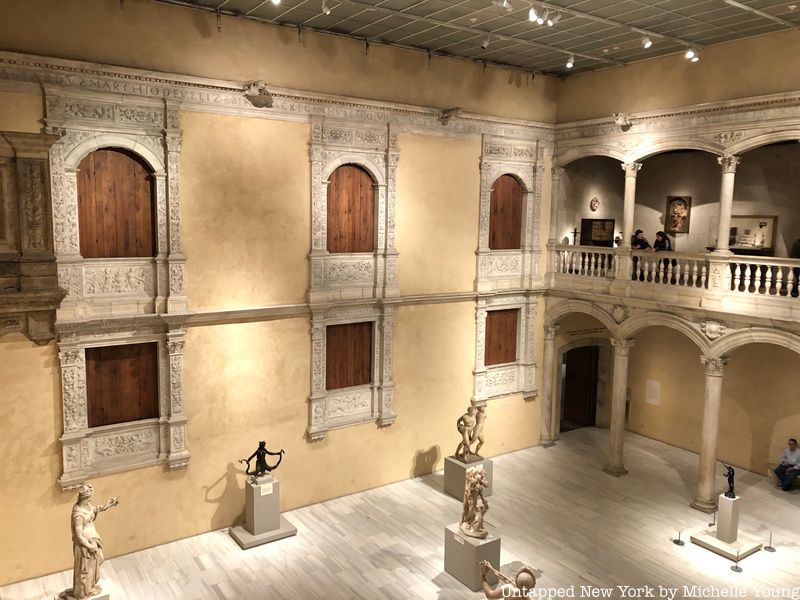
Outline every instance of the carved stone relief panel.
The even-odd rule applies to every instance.
[[[537,277],[540,254],[539,239],[544,143],[505,139],[484,135],[482,139],[479,221],[476,289],[479,293],[503,290],[524,289],[532,286]],[[490,204],[493,184],[502,176],[511,175],[519,181],[523,188],[521,247],[517,250],[491,250],[489,246],[490,222]]]
[[[4,327],[1,331],[19,331],[38,344],[44,344],[56,337],[53,328],[55,310],[64,296],[64,291],[58,287],[56,264],[53,245],[51,195],[48,151],[57,140],[56,136],[0,131],[0,315],[7,319],[17,319],[18,327],[12,328]]]
[[[186,333],[184,329],[173,329],[167,333],[143,332],[137,331],[136,318],[131,318],[128,324],[116,323],[124,329],[104,330],[97,324],[80,333],[78,325],[61,331],[60,352],[64,432],[61,437],[62,447],[63,473],[59,480],[63,489],[74,488],[92,476],[165,462],[170,468],[179,468],[187,465],[191,456],[186,446],[186,421],[182,389],[183,354]],[[159,348],[158,354],[159,392],[159,418],[89,428],[85,348],[157,341]],[[153,326],[148,324],[146,328],[152,332]]]
[[[309,401],[309,423],[307,434],[312,441],[323,439],[331,429],[375,420],[379,426],[390,426],[396,418],[394,410],[394,386],[392,378],[394,311],[393,307],[368,304],[312,308],[311,335],[312,359],[312,391]],[[373,322],[371,383],[346,388],[326,390],[326,330],[327,326],[356,322]]]
[[[539,296],[527,294],[512,294],[514,295],[479,297],[476,308],[476,340],[473,403],[484,404],[488,399],[521,392],[527,399],[536,395],[535,383],[534,336],[533,326],[535,322]],[[485,366],[486,343],[486,322],[488,311],[518,308],[516,363]]]
[[[318,303],[377,298],[399,294],[397,279],[397,253],[395,247],[395,217],[394,213],[396,174],[398,156],[396,135],[390,127],[369,125],[359,122],[342,122],[313,119],[311,128],[310,155],[312,182],[312,219],[311,278],[309,296],[311,304]],[[346,164],[354,164],[366,170],[374,181],[376,247],[373,253],[330,253],[327,248],[328,230],[328,179],[337,168]]]

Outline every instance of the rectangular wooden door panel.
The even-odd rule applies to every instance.
[[[86,378],[89,426],[94,427],[159,417],[158,386],[158,343],[147,343],[86,349]]]
[[[330,390],[366,384],[372,382],[373,328],[373,322],[365,322],[327,326],[326,331],[326,389]]]
[[[518,309],[510,309],[508,310],[492,310],[487,312],[485,343],[485,366],[517,362],[517,335]]]
[[[590,346],[571,350],[566,353],[566,364],[564,384],[564,398],[563,419],[573,425],[580,426],[593,426],[595,422],[598,360],[599,350],[597,346]]]

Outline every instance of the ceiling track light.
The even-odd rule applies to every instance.
[[[548,9],[545,9],[543,13],[540,13],[537,19],[537,24],[542,25],[543,25],[548,18],[549,14],[549,13]]]
[[[699,51],[695,48],[690,48],[686,51],[685,56],[685,58],[690,60],[692,62],[698,62],[699,60]]]
[[[642,45],[644,49],[649,49],[653,44],[652,40],[649,37],[645,36],[642,39]]]
[[[528,17],[528,18],[530,22],[536,22],[539,16],[537,10],[532,4],[529,10]]]
[[[489,35],[486,35],[483,40],[482,45],[481,43],[481,48],[485,50],[486,49],[487,49],[490,43],[490,39]]]
[[[559,22],[561,17],[561,13],[556,13],[548,18],[547,21],[547,26],[552,27]]]
[[[494,0],[493,5],[504,9],[508,12],[512,12],[513,11],[513,7],[511,4],[510,0]]]
[[[271,3],[274,5],[280,5],[281,1],[282,0],[271,0]]]
[[[566,68],[568,69],[572,69],[574,65],[574,60],[575,62],[574,56],[570,55],[566,63]]]
[[[329,15],[330,15],[331,11],[331,9],[327,4],[326,0],[322,0],[322,2],[321,9],[324,14]]]

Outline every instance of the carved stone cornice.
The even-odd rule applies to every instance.
[[[237,82],[189,76],[10,52],[0,52],[0,83],[37,94],[44,83],[81,90],[88,94],[115,94],[138,99],[177,101],[187,109],[262,118],[307,121],[312,117],[379,124],[392,124],[405,131],[419,130],[448,135],[480,135],[484,133],[520,139],[553,141],[553,128],[550,124],[514,119],[505,119],[471,113],[462,113],[449,119],[445,127],[440,121],[442,110],[397,103],[372,101],[328,94],[311,93],[268,85],[273,101],[272,108],[256,108],[245,96],[249,82]],[[90,111],[102,116],[103,106],[95,106]],[[114,118],[113,111],[105,111],[108,121]]]

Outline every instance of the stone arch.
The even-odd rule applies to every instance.
[[[533,182],[530,168],[526,169],[524,165],[501,164],[491,165],[488,173],[489,189],[492,188],[497,180],[504,175],[508,175],[512,177],[519,183],[522,188],[523,194],[531,193],[533,189]]]
[[[619,325],[619,338],[631,338],[644,329],[653,326],[661,326],[670,328],[681,332],[696,344],[702,355],[711,356],[711,345],[694,324],[677,316],[666,313],[649,311],[634,316]]]
[[[742,140],[730,146],[725,152],[732,155],[745,153],[756,148],[778,142],[795,140],[800,142],[800,129],[796,128],[795,129],[783,130],[759,134]]]
[[[136,137],[115,133],[103,133],[84,140],[80,142],[70,149],[64,159],[64,168],[69,169],[77,169],[82,159],[90,153],[103,148],[117,147],[126,149],[142,157],[154,172],[154,175],[163,175],[165,171],[164,160],[145,145],[138,141]]]
[[[545,325],[554,325],[563,317],[571,313],[581,313],[586,314],[595,318],[603,324],[609,331],[613,337],[617,337],[618,326],[612,316],[595,304],[579,300],[569,299],[558,303],[558,304],[552,307],[548,307],[545,313]]]
[[[693,151],[700,151],[716,155],[721,155],[725,153],[725,148],[720,144],[704,140],[700,138],[682,138],[680,139],[674,139],[658,140],[650,144],[643,148],[637,148],[638,152],[634,155],[630,157],[629,162],[640,162],[646,159],[666,152],[680,150]]]
[[[342,154],[327,162],[323,168],[323,179],[327,180],[334,171],[341,166],[350,164],[364,169],[371,177],[375,185],[382,186],[386,184],[384,168],[369,157],[363,155],[353,154]]]
[[[774,329],[759,327],[751,327],[723,336],[710,345],[711,356],[722,357],[735,350],[748,344],[763,343],[778,345],[800,354],[800,335]]]
[[[608,404],[602,403],[600,397],[595,398],[597,405],[604,410],[596,415],[596,426],[608,427],[610,416],[611,385],[610,387],[611,365],[613,361],[613,350],[610,338],[594,337],[587,337],[574,340],[556,348],[556,365],[561,365],[565,354],[571,350],[587,347],[596,346],[609,353],[610,362],[607,380],[608,388]],[[562,379],[559,375],[554,386],[555,391],[554,406],[554,414],[560,416],[562,409],[562,397],[564,392]],[[554,439],[560,439],[560,424],[557,416],[554,431]],[[602,380],[600,367],[598,369],[598,380]]]
[[[630,161],[625,153],[612,147],[603,145],[604,146],[596,146],[571,148],[561,153],[557,154],[554,166],[564,167],[573,162],[580,159],[596,156],[600,156],[615,159],[623,163]]]

